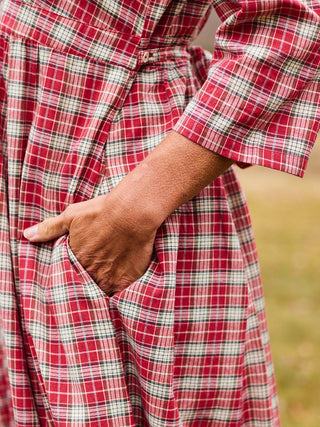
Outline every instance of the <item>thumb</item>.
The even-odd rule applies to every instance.
[[[25,238],[32,242],[44,242],[49,241],[58,237],[68,232],[69,228],[69,221],[66,220],[66,216],[62,214],[55,217],[50,217],[46,219],[42,222],[31,227],[26,229],[23,234]]]

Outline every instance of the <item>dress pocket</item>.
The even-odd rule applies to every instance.
[[[143,294],[149,292],[147,287],[153,287],[160,283],[160,279],[161,275],[160,268],[158,261],[155,254],[154,254],[150,262],[146,271],[142,276],[127,287],[113,295],[111,298],[112,300],[117,299],[115,300],[124,299],[130,299],[136,294]]]
[[[118,425],[130,425],[131,411],[125,384],[121,358],[109,307],[109,299],[80,264],[70,249],[68,236],[63,236],[55,242],[54,247],[47,245],[37,245],[21,242],[21,266],[27,273],[22,278],[24,291],[23,302],[26,324],[34,352],[33,356],[39,367],[44,386],[53,415],[59,423],[86,426],[98,418],[108,425],[113,402],[121,395],[122,399],[118,402],[122,408],[119,413],[125,414],[127,424]]]
[[[85,305],[91,312],[99,308],[108,311],[108,305],[109,297],[104,293],[86,270],[81,264],[71,249],[69,241],[69,236],[65,235],[58,239],[53,248],[49,276],[49,280],[46,292],[46,299],[58,317],[61,313],[68,314],[74,314],[78,311],[82,311]],[[72,322],[75,319],[65,319],[65,323]]]
[[[108,300],[115,297],[120,298],[125,298],[128,293],[134,292],[138,292],[142,291],[144,287],[148,285],[152,279],[158,272],[158,262],[155,254],[153,254],[152,258],[146,270],[143,275],[127,287],[110,297],[104,292],[94,280],[85,268],[84,268],[71,248],[70,244],[69,235],[65,240],[63,244],[65,246],[67,254],[71,264],[77,273],[79,277],[83,283],[83,285],[87,287],[88,296],[92,297],[102,297]]]
[[[72,266],[78,275],[81,280],[83,285],[87,287],[88,297],[102,297],[108,299],[110,298],[105,293],[98,285],[87,271],[82,265],[72,250],[70,246],[70,240],[68,235],[63,244],[65,248],[67,255]]]

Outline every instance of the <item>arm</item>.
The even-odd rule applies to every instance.
[[[311,150],[320,129],[320,10],[318,1],[298,0],[213,0],[213,5],[222,22],[216,33],[216,44],[206,80],[180,117],[174,127],[176,131],[193,141],[221,155],[242,163],[261,165],[297,175],[303,176]]]
[[[196,144],[177,133],[172,131],[147,158],[123,179],[109,194],[84,202],[71,205],[60,215],[54,218],[50,218],[26,231],[24,236],[33,242],[41,242],[51,240],[69,232],[71,247],[79,260],[105,293],[112,294],[123,289],[143,275],[150,261],[157,229],[171,212],[194,196],[229,167],[233,161],[220,156]]]
[[[194,143],[173,130],[146,158],[143,162],[124,178],[114,190],[113,197],[117,197],[119,205],[123,206],[122,210],[129,204],[137,214],[135,220],[139,220],[143,215],[145,222],[150,223],[151,228],[158,228],[170,213],[199,193],[205,187],[232,165],[233,161],[221,156]]]

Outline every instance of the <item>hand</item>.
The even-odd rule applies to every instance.
[[[143,221],[134,221],[128,209],[119,208],[120,204],[107,195],[97,197],[91,200],[70,205],[58,216],[48,218],[44,221],[25,230],[24,235],[30,242],[43,242],[51,240],[69,232],[71,248],[78,260],[104,292],[110,296],[124,289],[142,276],[150,263],[156,233],[156,229],[147,228]]]
[[[82,265],[107,295],[120,291],[142,276],[150,263],[155,236],[158,228],[167,217],[180,206],[189,200],[231,166],[233,160],[221,156],[172,131],[138,166],[125,176],[115,188],[107,195],[98,197],[88,201],[71,205],[59,216],[47,220],[25,231],[25,237],[32,242],[42,242],[51,240],[69,232],[71,248]]]

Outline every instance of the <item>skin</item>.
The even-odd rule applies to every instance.
[[[24,236],[32,242],[43,242],[55,239],[64,234],[69,232],[70,244],[72,250],[82,265],[105,293],[110,296],[124,289],[144,274],[150,262],[157,230],[165,219],[178,207],[189,200],[232,165],[233,161],[208,150],[177,133],[172,131],[153,151],[108,194],[83,202],[70,205],[58,216],[50,218],[24,231]]]

